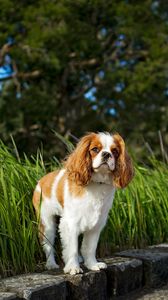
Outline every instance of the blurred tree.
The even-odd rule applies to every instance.
[[[22,99],[17,101],[12,87],[5,95],[0,97],[0,130],[2,139],[9,142],[9,132],[13,135],[19,149],[30,153],[36,150],[42,141],[46,153],[53,155],[60,152],[58,141],[52,133],[53,129],[64,135],[73,134],[78,137],[86,131],[97,130],[117,130],[137,148],[142,141],[142,136],[154,149],[158,150],[158,140],[157,131],[160,130],[168,143],[167,129],[168,125],[168,12],[166,1],[157,1],[145,0],[141,1],[121,0],[80,0],[76,1],[68,0],[37,1],[25,0],[21,2],[14,0],[0,0],[0,42],[2,46],[7,36],[14,36],[17,43],[13,52],[20,74],[40,69],[40,77],[26,78],[22,75]]]

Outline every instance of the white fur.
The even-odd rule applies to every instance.
[[[78,238],[79,234],[83,233],[83,240],[81,250],[82,255],[84,259],[84,263],[86,267],[92,270],[98,270],[106,267],[106,264],[96,261],[96,250],[100,232],[106,223],[107,217],[113,201],[115,190],[112,184],[112,180],[108,168],[101,168],[97,173],[93,173],[90,183],[86,187],[85,193],[79,197],[75,197],[71,194],[68,179],[65,180],[64,191],[64,208],[61,207],[56,197],[56,193],[57,185],[66,170],[61,170],[54,181],[52,188],[52,194],[51,199],[43,199],[41,207],[41,220],[45,228],[44,235],[43,248],[45,252],[47,260],[46,267],[50,269],[58,267],[55,261],[53,247],[55,236],[55,230],[54,215],[60,215],[61,217],[59,228],[63,249],[63,257],[65,264],[64,273],[76,274],[82,272],[82,270],[79,265],[78,252]],[[100,164],[102,151],[110,151],[110,147],[113,143],[113,139],[110,135],[100,133],[100,138],[103,148],[100,154],[97,155],[96,166]],[[41,192],[41,190],[38,184],[35,190]]]
[[[41,193],[41,188],[39,184],[38,183],[35,189],[35,191]]]
[[[92,165],[94,169],[100,168],[98,167],[101,165],[102,161],[102,153],[105,152],[109,152],[111,155],[111,150],[110,148],[114,142],[114,140],[112,136],[110,134],[106,133],[99,133],[100,143],[101,141],[102,146],[103,146],[101,150],[95,158],[94,157],[93,163]],[[115,168],[115,162],[114,157],[111,158],[113,159],[112,166],[109,168],[112,170],[116,169]]]
[[[108,212],[111,207],[114,194],[114,189],[109,185],[97,183],[90,183],[87,187],[87,191],[84,196],[78,198],[74,198],[70,195],[69,191],[68,184],[66,184],[65,191],[65,206],[63,214],[61,219],[60,226],[60,231],[63,247],[63,256],[65,264],[64,272],[70,272],[74,268],[79,270],[78,255],[78,237],[80,233],[84,233],[82,248],[81,250],[85,265],[90,269],[94,269],[97,262],[95,256],[96,249],[98,240],[101,230],[104,226],[107,218]]]

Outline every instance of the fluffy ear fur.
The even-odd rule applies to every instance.
[[[83,137],[78,143],[76,148],[68,158],[65,164],[65,168],[67,169],[69,179],[75,181],[77,185],[79,185],[84,186],[88,184],[90,180],[92,172],[91,157],[89,152],[89,148],[94,132]]]
[[[134,175],[134,171],[132,161],[125,148],[125,144],[122,138],[119,134],[115,134],[113,137],[120,150],[120,154],[117,160],[116,168],[114,172],[113,173],[113,179],[114,185],[118,188],[123,188],[127,186],[132,179]]]

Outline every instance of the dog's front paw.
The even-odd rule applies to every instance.
[[[98,271],[102,269],[106,269],[107,267],[107,265],[103,262],[97,262],[93,264],[86,265],[88,269],[92,270],[93,271]]]
[[[83,271],[80,267],[79,265],[66,265],[64,268],[64,273],[69,273],[71,275],[80,274],[78,273],[83,273]]]

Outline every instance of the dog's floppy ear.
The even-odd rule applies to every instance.
[[[132,179],[134,175],[134,171],[132,161],[125,148],[125,144],[123,139],[122,138],[119,134],[115,134],[113,137],[115,142],[118,146],[120,151],[119,156],[116,162],[116,167],[113,173],[113,183],[115,187],[119,188],[123,188],[127,186]]]
[[[89,152],[89,148],[93,134],[94,133],[90,133],[82,138],[77,145],[76,149],[69,156],[65,164],[65,168],[67,169],[68,177],[71,181],[72,180],[76,182],[76,184],[84,186],[88,184],[91,178],[92,170],[92,164],[91,157]]]

